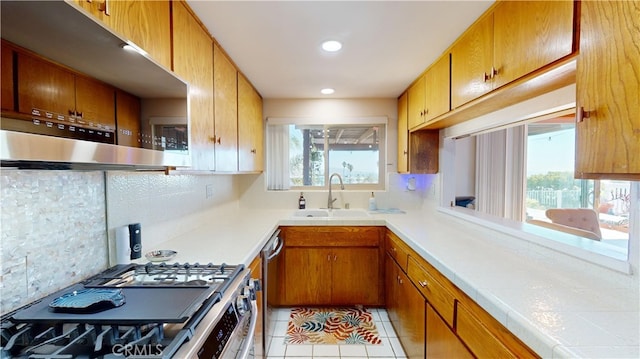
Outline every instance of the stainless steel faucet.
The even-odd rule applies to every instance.
[[[339,180],[340,184],[342,190],[344,190],[344,186],[343,181],[341,177],[338,173],[334,173],[330,175],[330,176],[328,184],[329,189],[328,198],[328,203],[327,208],[329,209],[333,209],[333,204],[336,200],[336,199],[332,197],[332,180],[334,176],[337,176]]]

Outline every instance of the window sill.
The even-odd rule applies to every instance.
[[[577,236],[556,231],[531,224],[504,219],[461,207],[438,207],[438,211],[445,214],[451,215],[475,224],[486,227],[531,243],[613,270],[626,274],[631,274],[631,268],[628,258],[627,250],[597,241],[587,239]]]

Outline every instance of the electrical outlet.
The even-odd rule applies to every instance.
[[[206,197],[207,199],[213,197],[214,193],[214,191],[213,184],[207,184],[206,187]]]

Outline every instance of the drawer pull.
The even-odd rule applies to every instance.
[[[424,281],[420,281],[418,282],[421,287],[426,288],[428,285],[428,283],[425,279]]]

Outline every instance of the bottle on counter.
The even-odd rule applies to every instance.
[[[306,201],[304,197],[302,191],[300,194],[299,201],[298,206],[299,204],[299,209],[305,209],[306,207]]]
[[[371,192],[371,196],[369,200],[369,204],[368,209],[369,211],[373,211],[377,210],[377,206],[376,199],[374,196],[374,192]]]

